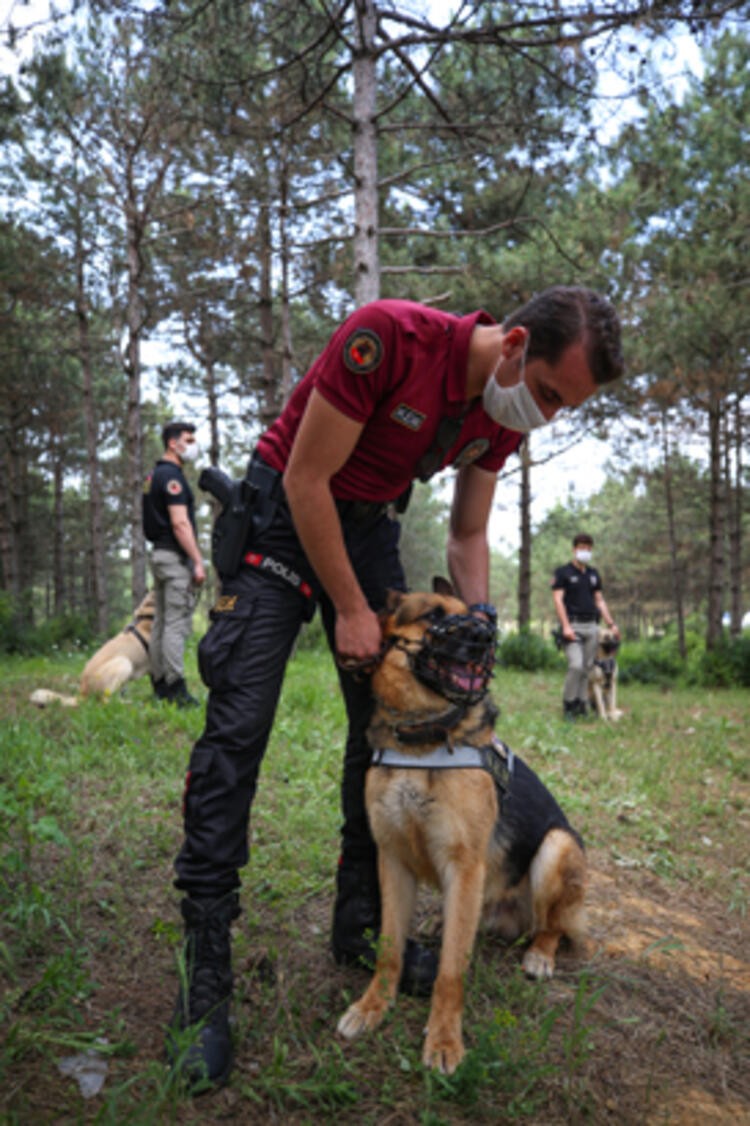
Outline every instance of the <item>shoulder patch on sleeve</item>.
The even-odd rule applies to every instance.
[[[343,361],[346,368],[354,374],[366,374],[376,369],[382,361],[383,349],[380,337],[372,330],[363,328],[358,329],[349,336],[344,346],[343,355]]]
[[[175,478],[171,478],[168,482],[166,487],[168,493],[172,496],[179,496],[182,492],[182,484]]]

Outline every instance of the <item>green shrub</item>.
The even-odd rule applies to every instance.
[[[0,652],[30,656],[49,653],[57,649],[76,649],[87,645],[95,638],[91,622],[80,613],[66,613],[46,620],[37,625],[29,624],[24,615],[20,613],[8,593],[0,593]]]
[[[698,651],[692,655],[687,667],[685,679],[688,684],[705,687],[724,687],[739,686],[750,687],[750,636],[742,636],[738,638],[723,637],[715,649]]]
[[[558,663],[556,653],[550,642],[526,628],[520,631],[508,634],[500,640],[497,650],[498,663],[506,667],[511,667],[529,671],[536,671],[555,667]]]
[[[676,637],[666,636],[662,638],[652,638],[636,642],[625,642],[618,651],[618,676],[621,683],[636,682],[646,684],[665,685],[672,684],[678,680],[684,668],[684,664],[680,656]]]

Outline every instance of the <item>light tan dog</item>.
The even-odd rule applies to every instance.
[[[616,655],[619,643],[612,630],[601,626],[598,631],[598,642],[595,663],[589,675],[588,683],[590,708],[603,720],[617,721],[624,714],[617,706],[618,673]]]
[[[148,592],[136,611],[129,625],[95,652],[85,666],[79,681],[79,696],[67,696],[47,689],[37,689],[30,695],[30,701],[41,708],[56,702],[68,707],[76,707],[80,696],[99,695],[106,698],[116,693],[128,682],[139,678],[149,671],[149,646],[154,617],[155,601],[153,592]]]
[[[436,593],[391,594],[383,623],[385,656],[371,679],[376,705],[369,733],[374,758],[366,780],[367,811],[377,845],[382,914],[376,970],[368,989],[341,1017],[337,1031],[347,1039],[378,1026],[395,997],[419,881],[434,883],[443,895],[443,933],[438,975],[434,985],[423,1053],[423,1064],[450,1075],[463,1059],[462,1020],[464,981],[480,919],[512,940],[529,933],[532,941],[523,958],[524,972],[535,978],[552,976],[559,939],[582,934],[586,865],[582,844],[549,792],[531,770],[493,735],[493,722],[498,712],[486,695],[490,670],[483,654],[489,630],[490,668],[494,659],[494,627],[469,613],[443,580],[435,580]]]

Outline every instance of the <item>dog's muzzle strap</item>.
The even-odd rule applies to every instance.
[[[440,746],[424,754],[410,754],[391,748],[379,748],[374,751],[371,762],[372,766],[411,769],[483,769],[490,773],[497,785],[503,790],[507,790],[513,769],[513,752],[504,743],[493,737],[492,743],[477,747],[468,745]]]

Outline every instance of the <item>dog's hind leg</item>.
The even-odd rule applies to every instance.
[[[133,677],[133,663],[128,656],[116,656],[111,658],[90,678],[82,677],[81,690],[83,695],[99,693],[105,698],[114,695]]]
[[[365,1031],[374,1030],[381,1022],[388,1008],[395,998],[403,964],[403,953],[415,906],[417,883],[415,876],[395,858],[381,851],[378,862],[381,896],[381,930],[377,948],[377,961],[374,975],[367,989],[357,1002],[353,1003],[339,1020],[337,1031],[347,1039],[352,1039]]]
[[[523,969],[528,976],[539,979],[553,977],[556,954],[560,939],[564,936],[575,938],[581,935],[584,925],[583,907],[586,881],[586,866],[585,855],[572,834],[562,829],[552,829],[545,837],[531,864],[530,877],[533,917],[533,929],[532,942],[523,959]]]
[[[451,1075],[461,1062],[465,1053],[462,1036],[462,1019],[464,996],[464,976],[468,967],[481,914],[485,879],[485,864],[474,862],[474,852],[470,863],[454,864],[444,883],[444,908],[443,935],[438,975],[434,986],[423,1054],[423,1065]]]

